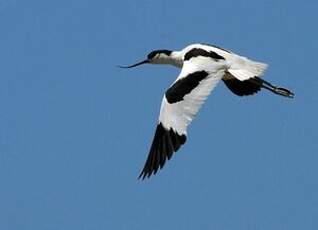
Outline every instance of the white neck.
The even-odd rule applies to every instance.
[[[170,64],[178,68],[182,68],[183,64],[183,56],[181,52],[179,51],[174,51],[170,54],[170,58],[171,62],[168,64]]]

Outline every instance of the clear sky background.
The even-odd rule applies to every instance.
[[[318,2],[314,0],[303,1],[251,0],[229,1],[155,1],[149,0],[125,1],[57,0],[53,1],[33,0],[1,0],[0,6],[0,230],[80,230],[121,229],[125,230],[194,229],[246,230],[278,229],[318,229],[318,140],[317,125],[318,107],[317,40]],[[256,96],[240,98],[234,95],[220,82],[190,127],[188,141],[155,177],[144,181],[136,180],[146,159],[157,121],[162,95],[180,71],[170,66],[146,66],[129,70],[118,69],[117,65],[131,64],[142,59],[153,49],[167,49],[178,50],[193,42],[205,42],[215,44],[256,60],[267,62],[270,66],[265,77],[270,82],[294,90],[295,99],[282,98],[264,90]]]

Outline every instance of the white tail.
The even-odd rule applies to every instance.
[[[242,81],[255,77],[259,77],[263,75],[268,65],[264,63],[258,62],[253,61],[248,59],[247,58],[238,56],[239,57],[236,57],[234,62],[233,64],[228,71],[229,72],[236,78],[241,81]]]

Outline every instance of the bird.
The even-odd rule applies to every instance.
[[[138,178],[144,179],[156,174],[159,169],[162,169],[165,164],[180,148],[187,141],[187,129],[190,124],[209,95],[218,83],[222,80],[231,92],[239,96],[246,96],[258,93],[261,89],[265,89],[275,94],[286,97],[293,98],[294,94],[291,90],[276,86],[261,78],[268,66],[266,63],[251,60],[243,56],[238,55],[231,51],[217,46],[205,43],[195,43],[187,46],[179,51],[174,51],[163,49],[153,51],[148,54],[146,59],[133,65],[125,66],[118,66],[121,68],[131,68],[146,64],[162,64],[171,65],[181,69],[180,73],[176,79],[165,92],[161,104],[159,117],[154,136],[145,164]]]

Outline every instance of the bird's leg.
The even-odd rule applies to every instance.
[[[294,97],[294,93],[287,89],[280,87],[275,86],[268,82],[258,77],[256,77],[251,79],[252,82],[261,86],[261,87],[266,89],[276,94],[283,96],[292,98]]]

